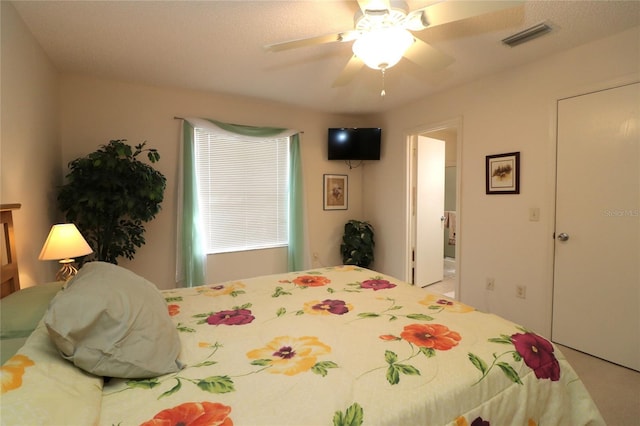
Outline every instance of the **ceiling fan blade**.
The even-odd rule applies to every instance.
[[[525,4],[523,0],[507,1],[446,1],[429,6],[422,9],[426,14],[429,23],[429,27],[446,24],[452,22],[465,19],[484,14],[516,7]]]
[[[364,62],[357,56],[353,55],[333,84],[332,87],[336,87],[343,86],[349,83],[362,68],[364,66]]]
[[[390,10],[390,0],[358,0],[358,3],[363,14],[375,14],[376,12],[381,13]]]
[[[444,68],[454,62],[454,58],[446,54],[417,38],[416,37],[414,42],[405,53],[404,57],[410,61],[420,66],[430,70],[439,70]]]
[[[315,45],[336,42],[344,42],[354,40],[357,36],[357,31],[346,31],[339,33],[325,35],[302,39],[294,40],[278,43],[267,45],[264,48],[269,51],[274,52]]]

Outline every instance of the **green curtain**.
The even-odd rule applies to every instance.
[[[202,239],[203,235],[199,211],[196,171],[195,164],[194,127],[187,121],[183,119],[182,174],[182,195],[179,200],[178,217],[179,223],[177,273],[176,281],[182,286],[191,287],[205,284],[206,270],[206,254]]]
[[[220,128],[229,132],[240,134],[244,136],[257,137],[273,137],[277,135],[286,131],[288,129],[280,128],[258,127],[225,123],[210,119],[207,119],[207,121],[214,124]]]
[[[252,137],[273,137],[288,131],[282,128],[258,127],[225,123],[209,119],[183,119],[183,182],[182,211],[181,238],[178,256],[178,275],[183,277],[177,281],[187,287],[205,284],[206,255],[202,241],[201,223],[199,215],[197,192],[197,183],[195,170],[194,135],[194,127],[192,123],[206,121],[226,131]],[[304,194],[299,141],[299,133],[294,133],[290,138],[289,218],[288,271],[294,271],[304,269],[305,265]]]
[[[290,170],[289,193],[289,234],[288,257],[288,271],[298,271],[305,268],[305,255],[304,208],[304,194],[302,168],[299,141],[299,134],[294,134],[290,139]]]

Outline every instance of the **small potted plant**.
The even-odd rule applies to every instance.
[[[374,261],[374,230],[372,225],[365,221],[349,220],[345,225],[341,248],[343,264],[348,265],[355,265],[366,268]]]

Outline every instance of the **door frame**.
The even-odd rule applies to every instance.
[[[407,216],[405,233],[405,237],[407,242],[405,256],[406,261],[405,270],[406,281],[413,285],[412,271],[413,261],[412,251],[414,243],[415,225],[413,214],[415,203],[415,194],[414,189],[416,177],[414,149],[416,136],[446,129],[456,129],[456,209],[457,213],[456,224],[457,230],[455,252],[456,259],[455,298],[460,300],[461,294],[460,284],[462,257],[461,259],[463,237],[462,226],[462,200],[461,196],[463,163],[462,164],[463,136],[463,121],[461,116],[438,122],[429,123],[404,131],[405,145],[405,167],[407,171],[405,187],[406,191],[405,195]]]

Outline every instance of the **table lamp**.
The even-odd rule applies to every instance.
[[[92,250],[77,228],[73,223],[53,225],[41,251],[39,256],[39,260],[58,260],[62,266],[56,275],[56,281],[67,281],[79,271],[72,265],[74,258],[92,253]]]

